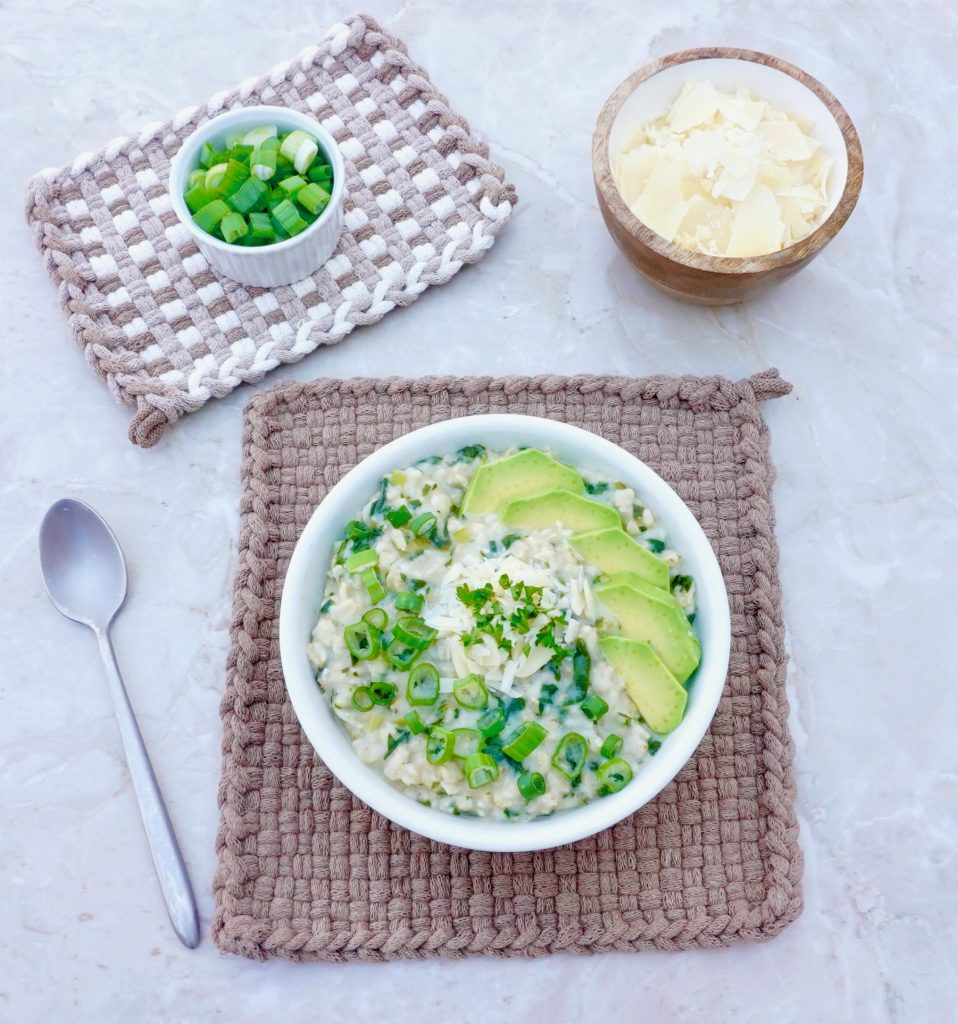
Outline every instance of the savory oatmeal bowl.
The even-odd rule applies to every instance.
[[[581,838],[614,824],[645,803],[675,776],[703,736],[721,695],[729,658],[729,611],[722,577],[711,547],[688,508],[659,475],[618,446],[578,428],[534,416],[470,416],[421,428],[375,451],[334,486],[312,517],[294,550],[283,589],[279,643],[287,688],[304,731],[331,771],[360,798],[390,819],[423,835],[466,848],[509,851],[545,848]]]

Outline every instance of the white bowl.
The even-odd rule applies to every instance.
[[[290,700],[308,738],[329,769],[364,802],[397,824],[435,840],[465,848],[489,851],[519,851],[549,848],[593,835],[625,818],[653,798],[681,769],[705,734],[717,706],[725,682],[730,650],[730,614],[723,578],[711,545],[689,509],[663,479],[645,464],[611,442],[579,428],[543,418],[504,414],[464,417],[425,426],[387,444],[362,461],[336,484],[313,514],[294,549],[285,580],[280,611],[280,654]],[[528,822],[486,820],[449,814],[424,806],[392,786],[381,774],[360,761],[317,683],[305,650],[322,604],[325,579],[335,544],[345,526],[373,496],[383,476],[426,455],[452,453],[473,442],[494,450],[520,445],[548,448],[568,463],[606,472],[634,487],[642,502],[660,517],[673,545],[684,555],[683,570],[696,578],[698,603],[695,627],[702,645],[702,663],[690,681],[688,708],[682,724],[662,741],[661,749],[638,770],[632,782],[620,792],[580,807]]]
[[[310,276],[330,258],[338,243],[343,227],[344,165],[341,153],[333,137],[313,118],[285,107],[254,106],[228,111],[201,125],[182,145],[171,161],[169,191],[173,207],[179,219],[193,237],[208,263],[221,274],[245,285],[269,287],[291,284]],[[184,194],[189,174],[198,167],[200,152],[204,143],[210,141],[218,148],[223,148],[227,134],[256,127],[275,124],[280,131],[302,129],[314,137],[333,169],[333,186],[330,201],[323,213],[305,230],[293,238],[271,245],[255,247],[232,245],[214,237],[197,226],[185,203]]]

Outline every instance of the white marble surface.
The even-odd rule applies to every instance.
[[[147,453],[126,442],[126,412],[113,405],[74,348],[21,218],[20,185],[33,172],[186,105],[294,53],[347,11],[331,3],[132,2],[13,0],[0,8],[0,117],[9,187],[1,204],[0,292],[4,349],[0,439],[0,629],[6,660],[0,679],[0,1021],[411,1021],[596,1020],[941,1022],[955,1020],[958,805],[952,581],[958,550],[955,436],[956,324],[954,181],[957,8],[947,1],[874,4],[860,0],[543,4],[431,0],[366,5],[405,39],[455,105],[487,136],[522,196],[515,219],[485,262],[411,307],[292,368],[292,377],[407,372],[720,372],[737,377],[776,364],[796,391],[767,408],[779,473],[775,498],[792,661],[790,674],[807,906],[803,917],[773,942],[720,952],[346,966],[257,965],[218,953],[207,938],[196,953],[178,947],[159,903],[92,638],[58,616],[42,594],[35,535],[43,509],[61,494],[83,497],[106,515],[123,541],[132,569],[132,596],[114,632],[119,655],[209,923],[220,733],[218,718],[236,537],[241,409],[249,388],[187,420]],[[651,55],[715,42],[765,48],[820,76],[847,106],[863,137],[867,178],[859,207],[834,245],[800,276],[749,306],[713,311],[674,304],[640,282],[613,247],[596,212],[587,157],[594,114],[619,79]]]

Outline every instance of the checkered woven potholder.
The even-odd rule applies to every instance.
[[[169,423],[283,363],[290,363],[416,299],[429,285],[447,282],[463,265],[481,259],[512,212],[516,196],[504,173],[398,41],[362,14],[334,26],[320,44],[233,91],[217,94],[205,106],[188,108],[166,123],[147,125],[137,137],[116,139],[99,153],[81,155],[71,166],[36,176],[27,189],[27,217],[75,337],[87,359],[118,401],[137,408],[129,429],[132,442],[145,447],[154,444]],[[177,219],[166,190],[171,157],[196,126],[226,109],[257,104],[288,106],[320,119],[341,146],[347,172],[344,233],[334,256],[319,272],[293,286],[265,289],[242,286],[215,274]]]

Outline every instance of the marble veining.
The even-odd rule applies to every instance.
[[[958,8],[938,0],[868,6],[857,0],[770,0],[762,4],[693,0],[637,7],[604,0],[536,4],[371,0],[365,7],[402,37],[454,104],[488,140],[520,192],[519,208],[488,259],[410,307],[283,372],[294,379],[371,373],[716,372],[738,377],[775,364],[795,386],[794,395],[767,406],[779,476],[776,488],[807,904],[803,917],[771,943],[716,952],[336,966],[259,965],[219,954],[208,940],[192,954],[178,946],[160,905],[92,639],[49,606],[39,575],[35,542],[41,512],[61,494],[87,499],[111,521],[131,563],[131,595],[114,640],[209,923],[220,737],[219,716],[236,536],[241,407],[252,391],[246,387],[174,427],[155,450],[135,450],[126,439],[127,412],[111,405],[72,344],[23,220],[19,190],[30,174],[199,100],[300,50],[348,10],[333,4],[205,5],[12,0],[0,10],[0,76],[9,188],[1,204],[0,293],[6,331],[0,420],[1,628],[7,660],[0,682],[0,878],[0,1020],[110,1022],[311,1020],[588,1020],[944,1022],[953,1020],[958,972],[958,763],[949,576],[958,556],[955,426],[956,223],[950,183],[958,155],[953,119]],[[638,279],[604,232],[593,195],[588,149],[595,115],[618,80],[653,55],[713,43],[767,49],[818,76],[847,107],[862,137],[866,169],[861,203],[836,241],[800,275],[746,306],[711,310],[675,304]]]

